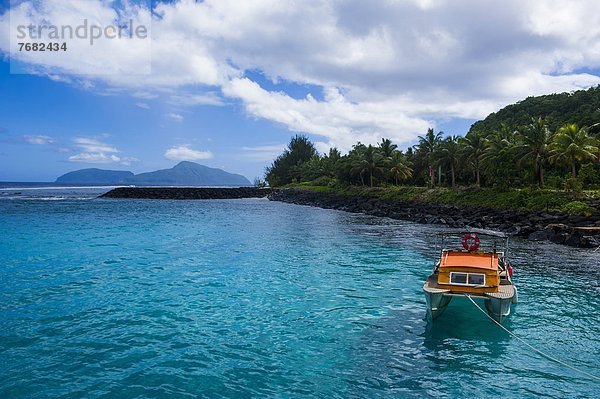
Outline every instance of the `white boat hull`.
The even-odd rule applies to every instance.
[[[428,318],[434,320],[443,314],[453,297],[466,297],[468,295],[472,298],[476,298],[483,299],[488,315],[501,324],[510,315],[512,303],[516,303],[517,297],[516,287],[512,285],[500,285],[498,293],[485,293],[481,295],[452,292],[448,289],[443,289],[432,287],[426,282],[423,288],[426,297],[428,313]]]

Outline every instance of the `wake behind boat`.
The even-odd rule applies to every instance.
[[[502,233],[485,230],[472,230],[468,232],[460,231],[447,231],[437,234],[436,245],[436,251],[440,255],[436,260],[433,272],[427,279],[423,287],[426,296],[428,308],[428,317],[434,319],[440,316],[446,309],[453,298],[478,298],[483,300],[488,313],[493,319],[501,323],[510,313],[510,305],[517,302],[517,290],[512,281],[512,268],[507,261],[508,247],[508,236]]]

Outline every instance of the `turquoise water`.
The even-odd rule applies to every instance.
[[[322,209],[259,200],[169,201],[101,200],[39,199],[0,199],[0,398],[40,397],[319,397],[326,398],[427,397],[594,397],[599,384],[536,355],[490,322],[469,303],[452,303],[450,309],[432,325],[427,325],[422,284],[433,264],[428,235],[434,227]],[[599,375],[600,343],[599,301],[600,252],[515,240],[513,246],[520,300],[506,326],[539,348],[580,368]]]

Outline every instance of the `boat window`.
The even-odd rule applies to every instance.
[[[485,283],[485,275],[483,274],[469,274],[468,277],[468,284],[471,285],[484,285]]]
[[[450,284],[462,285],[469,286],[485,286],[485,274],[474,273],[450,272]]]
[[[467,273],[460,273],[452,272],[450,278],[450,282],[456,284],[466,284],[467,282]]]

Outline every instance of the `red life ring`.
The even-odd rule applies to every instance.
[[[479,248],[480,241],[478,237],[475,233],[468,233],[463,236],[462,243],[463,248],[468,251],[473,251]],[[469,243],[470,240],[473,240],[473,243]]]

